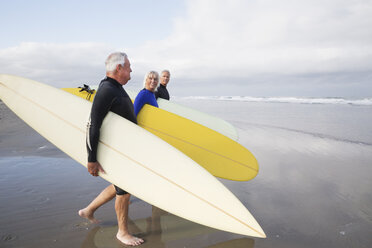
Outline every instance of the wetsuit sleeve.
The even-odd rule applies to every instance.
[[[144,91],[142,91],[144,90],[140,91],[136,97],[134,102],[133,104],[134,108],[134,112],[136,116],[137,116],[139,112],[142,108],[146,102]]]
[[[88,155],[88,162],[97,162],[97,150],[99,141],[100,131],[101,126],[103,121],[109,110],[111,105],[114,100],[114,95],[110,94],[109,90],[102,88],[104,89],[98,90],[93,102],[90,117],[87,128],[87,135],[86,139]]]
[[[141,90],[135,99],[134,104],[134,110],[136,117],[140,111],[145,104],[149,104],[155,107],[158,107],[154,94],[152,92],[144,90]]]
[[[149,97],[149,99],[147,103],[153,106],[158,108],[159,107],[154,94],[150,94]]]

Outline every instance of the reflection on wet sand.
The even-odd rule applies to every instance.
[[[370,128],[372,121],[372,107],[367,107],[290,104],[247,103],[189,100],[183,102],[187,106],[214,114],[232,122],[239,130],[239,143],[250,149],[259,161],[260,171],[256,178],[248,182],[236,182],[221,180],[251,212],[268,235],[267,239],[251,239],[238,235],[211,229],[154,209],[151,218],[151,206],[141,200],[133,201],[130,215],[134,221],[129,227],[147,241],[142,247],[198,247],[256,247],[294,248],[315,247],[328,248],[371,247],[372,241],[372,182],[371,178],[372,170],[372,138]],[[113,202],[100,209],[99,218],[107,221],[95,228],[81,219],[76,212],[108,184],[104,180],[91,177],[82,166],[76,163],[55,149],[37,149],[49,144],[40,137],[0,103],[0,187],[0,248],[39,247],[65,248],[70,247],[126,247],[115,241],[117,228]]]
[[[132,233],[141,238],[145,239],[145,243],[139,247],[150,247],[154,248],[167,247],[201,247],[220,248],[235,247],[254,248],[254,240],[236,235],[240,238],[229,240],[232,237],[228,235],[221,235],[223,232],[197,224],[168,213],[158,208],[153,206],[151,217],[135,220],[129,220],[129,228]],[[81,245],[81,248],[111,248],[124,247],[120,242],[116,240],[115,236],[117,232],[117,226],[111,226],[107,227],[103,226],[97,226],[90,231]]]

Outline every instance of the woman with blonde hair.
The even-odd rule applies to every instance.
[[[159,107],[158,106],[154,93],[159,81],[159,74],[155,71],[150,71],[145,75],[144,82],[144,89],[141,90],[136,97],[134,103],[134,110],[136,117],[140,111],[145,104],[147,104],[151,105],[155,107]]]

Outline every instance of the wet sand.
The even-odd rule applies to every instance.
[[[314,105],[306,114],[319,120],[326,119],[320,129],[296,114],[291,123],[291,113],[301,112],[306,106],[298,106],[298,109],[292,109],[287,105],[280,105],[278,109],[287,108],[288,113],[280,115],[273,105],[266,105],[250,103],[232,103],[226,102],[193,100],[189,101],[181,100],[180,102],[226,119],[236,126],[240,137],[239,142],[251,150],[260,162],[260,172],[256,178],[248,182],[236,182],[221,180],[242,202],[259,222],[267,235],[267,239],[252,238],[220,231],[193,223],[165,212],[133,197],[129,215],[131,220],[130,229],[147,241],[140,247],[370,247],[372,243],[372,147],[367,132],[364,136],[353,129],[349,130],[343,126],[335,126],[326,114],[336,111],[326,110],[324,116],[319,116]],[[92,225],[77,215],[77,211],[86,205],[104,188],[109,184],[102,179],[91,177],[84,167],[72,160],[36,133],[19,119],[0,102],[0,167],[3,171],[0,175],[0,247],[124,247],[115,240],[117,226],[113,201],[99,209],[95,216],[102,221],[97,225]],[[372,110],[367,108],[349,111],[372,114]],[[266,118],[262,112],[278,113],[274,118]],[[360,123],[359,132],[365,132],[364,126],[372,123]],[[358,137],[365,137],[364,141]]]

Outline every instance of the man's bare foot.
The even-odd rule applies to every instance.
[[[100,222],[98,220],[94,218],[94,213],[85,208],[86,209],[82,209],[78,211],[79,216],[83,218],[88,219],[91,223],[96,224]]]
[[[126,245],[132,246],[136,246],[140,245],[145,242],[144,241],[143,239],[133,236],[129,234],[121,235],[118,233],[116,236],[117,239],[121,242]]]

